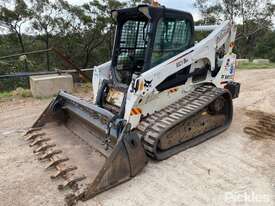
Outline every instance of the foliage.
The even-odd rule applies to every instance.
[[[13,96],[17,96],[26,98],[27,97],[31,97],[32,95],[31,91],[29,89],[25,89],[21,87],[17,87],[19,88],[15,88],[17,89],[9,93]]]
[[[11,97],[12,96],[11,92],[0,92],[0,99],[3,98]]]
[[[259,27],[261,23],[271,22],[272,16],[274,13],[274,5],[272,4],[272,0],[219,0],[215,1],[203,0],[196,0],[194,5],[199,9],[203,17],[203,20],[215,20],[216,23],[220,23],[222,21],[226,19],[232,21],[241,20],[245,30],[246,22],[255,22]],[[264,26],[271,26],[269,25],[261,25]]]
[[[19,87],[14,90],[9,92],[5,91],[6,92],[0,92],[0,100],[3,99],[9,99],[11,97],[21,97],[25,98],[33,96],[32,95],[31,91],[29,89],[25,89],[21,87]]]
[[[10,9],[4,5],[0,5],[0,21],[1,25],[7,29],[12,33],[16,34],[19,43],[21,47],[21,51],[25,53],[25,47],[23,42],[22,33],[22,27],[26,22],[29,18],[31,13],[27,6],[27,5],[24,0],[16,0],[15,3],[14,10]]]
[[[269,31],[268,31],[262,35],[258,40],[255,49],[255,57],[260,58],[260,57],[263,58],[269,59],[273,62],[275,62],[275,32]]]
[[[255,48],[256,47],[263,43],[262,36],[271,31],[272,27],[272,17],[274,17],[274,7],[271,0],[220,0],[214,1],[200,0],[196,0],[195,5],[200,11],[203,17],[203,19],[198,23],[203,24],[214,24],[219,23],[225,19],[241,23],[238,26],[238,31],[237,35],[236,40],[237,47],[235,51],[237,52],[239,58],[252,58],[259,54]],[[263,54],[270,53],[264,56],[272,56],[271,52],[267,50],[258,57],[264,57]]]

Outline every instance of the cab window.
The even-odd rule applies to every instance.
[[[192,39],[191,34],[192,30],[191,29],[191,25],[189,21],[181,19],[170,19],[166,18],[164,19],[160,19],[158,23],[157,28],[155,40],[153,50],[152,56],[151,67],[153,67],[169,59],[185,50],[190,47]]]

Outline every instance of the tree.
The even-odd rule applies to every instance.
[[[55,2],[52,3],[51,1],[47,0],[35,0],[34,2],[33,0],[32,11],[32,18],[33,16],[32,26],[33,30],[37,32],[37,37],[38,35],[39,39],[45,43],[45,48],[48,50],[50,47],[50,39],[53,34],[55,30],[57,25],[56,22],[57,15],[59,14],[59,11],[55,4]],[[50,70],[50,60],[49,53],[47,50],[46,55],[47,69]]]
[[[256,45],[255,52],[255,57],[270,59],[271,61],[275,62],[275,31],[270,31],[272,30],[268,31],[264,34],[261,37],[258,41]]]
[[[229,20],[235,21],[237,20],[244,24],[248,21],[253,21],[259,23],[263,21],[271,21],[271,19],[274,14],[274,7],[271,0],[219,0],[215,1],[203,0],[196,0],[194,4],[199,10],[201,12],[203,19],[211,18],[215,19],[217,23],[226,19]]]
[[[46,48],[56,47],[63,51],[75,64],[82,68],[91,67],[110,60],[112,53],[115,30],[115,23],[111,16],[111,11],[114,9],[123,8],[151,2],[151,0],[129,0],[125,1],[117,0],[92,0],[82,5],[72,5],[66,0],[21,0],[25,6],[21,6],[21,11],[23,7],[28,11],[28,15],[24,15],[23,21],[20,32],[24,50],[40,50]],[[40,71],[46,68],[49,70],[54,67],[59,68],[65,67],[63,63],[57,56],[47,52],[46,54],[36,55],[29,55],[27,60],[29,68],[28,70],[36,71]],[[18,41],[14,32],[5,36],[5,40],[1,40],[0,49],[0,56],[8,55],[7,51],[18,53],[18,49],[13,42],[14,40]],[[11,3],[3,4],[8,0],[0,0],[3,11],[18,11],[18,8],[10,8]],[[17,71],[23,71],[22,66],[12,62],[16,67]],[[16,62],[17,58],[10,61]],[[23,11],[19,14],[23,17]],[[19,4],[19,0],[16,2]],[[6,17],[8,15],[2,15]]]
[[[272,5],[271,0],[218,0],[214,2],[205,0],[196,0],[195,5],[200,11],[203,17],[204,23],[212,23],[210,24],[219,23],[226,19],[237,22],[239,22],[237,38],[235,39],[239,40],[237,43],[239,55],[241,57],[246,57],[251,58],[254,54],[254,48],[257,40],[261,35],[272,27],[272,18],[274,15],[274,5]]]
[[[21,48],[21,53],[25,52],[25,47],[22,35],[23,31],[22,31],[23,26],[29,18],[30,16],[30,10],[29,10],[27,5],[24,0],[16,0],[15,3],[14,9],[9,9],[5,4],[1,5],[0,6],[0,23],[2,27],[6,28],[9,32],[17,34],[16,35]]]
[[[127,4],[120,2],[116,0],[94,0],[80,6],[69,5],[67,1],[60,0],[59,5],[64,11],[62,15],[64,17],[59,19],[58,24],[60,30],[64,35],[66,48],[65,49],[68,53],[76,59],[82,58],[83,60],[80,67],[85,68],[90,65],[94,65],[100,63],[109,59],[111,54],[113,37],[114,30],[113,21],[111,17],[111,10],[118,8],[123,7]],[[69,52],[75,50],[75,49],[79,50],[78,56]]]

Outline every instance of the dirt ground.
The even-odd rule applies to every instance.
[[[78,206],[116,206],[123,205],[127,206],[162,205],[189,206],[189,205],[200,206],[209,205],[214,206],[229,205],[270,206],[275,205],[275,134],[270,138],[254,139],[243,132],[243,128],[247,126],[255,117],[250,117],[246,114],[247,110],[262,111],[275,115],[275,68],[266,70],[243,70],[238,72],[237,79],[242,85],[239,99],[234,100],[234,119],[230,129],[218,136],[202,144],[174,156],[166,161],[158,162],[150,162],[140,175],[126,183],[99,195],[95,198],[86,202],[79,202]],[[59,206],[64,205],[63,194],[57,190],[57,184],[53,183],[49,178],[53,171],[44,171],[44,165],[39,162],[21,136],[26,128],[27,129],[51,100],[18,99],[10,101],[0,102],[0,206]]]

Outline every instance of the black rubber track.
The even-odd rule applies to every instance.
[[[142,120],[137,128],[137,132],[143,140],[143,145],[145,150],[148,155],[154,159],[159,160],[163,160],[168,158],[176,154],[189,148],[199,144],[222,132],[227,129],[230,125],[232,121],[233,112],[233,108],[231,94],[226,90],[209,85],[201,85],[195,89],[195,90],[176,102]],[[193,137],[193,138],[182,143],[174,146],[166,150],[160,150],[158,146],[160,138],[164,137],[165,133],[173,129],[179,124],[184,121],[192,117],[206,109],[208,106],[221,96],[225,99],[225,105],[224,103],[223,113],[225,116],[225,123],[221,126],[211,130],[204,134]]]

